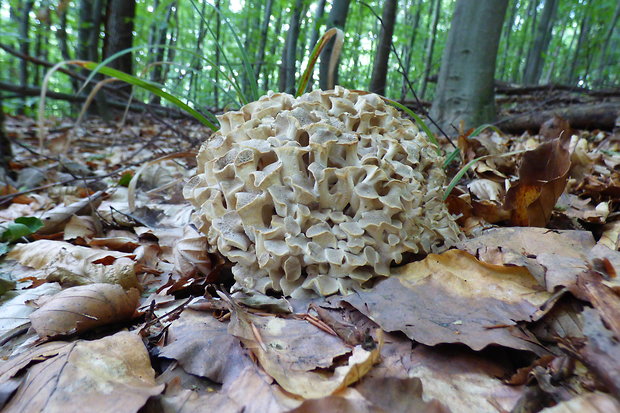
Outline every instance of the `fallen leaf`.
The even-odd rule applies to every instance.
[[[96,209],[104,192],[102,191],[97,192],[97,193],[68,205],[60,205],[44,213],[40,218],[43,223],[43,227],[37,232],[40,234],[50,234],[62,231],[65,225],[74,215],[88,212],[92,209]]]
[[[192,310],[184,310],[180,317],[171,324],[168,330],[168,344],[160,351],[160,356],[177,360],[186,372],[199,376],[208,378],[218,383],[223,383],[239,375],[240,371],[247,365],[249,360],[245,354],[238,339],[228,332],[228,324],[219,321],[209,314]]]
[[[87,240],[96,236],[97,230],[95,222],[93,218],[89,216],[81,216],[73,215],[65,226],[63,238],[65,241],[80,238]]]
[[[548,222],[557,200],[564,190],[571,164],[569,151],[564,147],[563,140],[556,139],[544,143],[534,150],[525,152],[519,170],[519,181],[507,191],[504,208],[511,211],[511,224],[518,226],[535,226],[544,227]]]
[[[366,377],[354,388],[367,400],[387,412],[423,412],[450,413],[449,409],[436,400],[424,401],[422,381],[417,377],[407,378],[385,377],[378,378],[372,377]],[[326,411],[324,410],[314,410],[317,411]]]
[[[620,412],[620,403],[610,395],[599,392],[593,392],[579,395],[567,401],[563,401],[552,407],[545,408],[539,412],[544,413],[573,413],[577,412],[598,413],[616,413]]]
[[[237,305],[233,305],[231,320],[229,331],[240,339],[254,353],[265,372],[275,379],[280,386],[287,391],[305,398],[318,398],[327,396],[350,385],[362,378],[379,359],[381,343],[369,351],[358,345],[351,350],[337,337],[329,335],[305,321],[279,318],[274,316],[260,316],[247,313]],[[312,371],[317,368],[327,368],[333,365],[335,357],[350,353],[346,364],[335,368],[333,375]]]
[[[132,289],[126,292],[121,286],[117,285],[99,283],[69,288],[60,292],[49,299],[38,309],[30,315],[32,326],[40,337],[49,337],[79,333],[104,325],[124,321],[131,319],[138,304],[139,294],[138,290]]]
[[[536,280],[525,268],[493,265],[481,262],[468,253],[458,250],[450,250],[442,254],[430,254],[423,260],[393,270],[393,276],[379,283],[371,290],[347,296],[345,300],[388,332],[402,331],[411,339],[427,345],[435,345],[441,343],[462,343],[475,350],[481,350],[492,343],[523,350],[541,351],[535,344],[514,336],[511,331],[518,321],[531,321],[539,309],[552,295],[541,290]]]
[[[86,409],[90,412],[137,412],[144,404],[148,398],[162,392],[164,386],[155,384],[155,373],[150,364],[149,355],[140,338],[136,334],[128,332],[119,332],[114,335],[93,341],[76,341],[56,350],[59,354],[43,360],[29,369],[27,377],[5,408],[4,412],[67,412]]]
[[[34,300],[42,296],[52,296],[61,290],[60,286],[56,283],[46,283],[32,289],[20,290],[16,290],[8,292],[0,298],[0,312],[2,315],[0,318],[0,341],[14,330],[26,325],[30,322],[29,315],[36,309],[26,304],[26,302]]]
[[[137,287],[138,283],[134,271],[134,261],[128,258],[128,254],[79,246],[60,241],[41,240],[26,244],[19,244],[8,254],[6,258],[16,260],[23,265],[43,270],[47,276],[48,281],[57,281],[68,284],[108,283],[121,285],[125,288]],[[95,264],[94,261],[109,256],[117,258],[112,265]]]
[[[193,277],[199,274],[208,275],[213,267],[207,251],[207,240],[205,236],[197,232],[195,229],[188,225],[184,228],[182,238],[177,241],[174,245],[174,256],[175,270],[179,272],[182,276],[189,277]]]

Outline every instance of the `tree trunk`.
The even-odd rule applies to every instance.
[[[336,66],[334,73],[333,85],[328,85],[329,67],[329,62],[333,48],[334,40],[333,38],[325,47],[322,52],[320,57],[319,78],[320,88],[324,90],[331,88],[338,83],[338,66]],[[350,4],[350,0],[334,0],[332,6],[328,19],[327,28],[336,27],[344,31],[346,21]]]
[[[4,174],[0,170],[0,178],[6,173],[7,175],[9,170],[8,164],[12,159],[12,151],[10,142],[5,134],[4,127],[4,115],[2,103],[2,94],[0,94],[0,169],[4,169]],[[4,186],[6,183],[1,181],[0,184]]]
[[[108,5],[108,13],[105,28],[106,37],[104,51],[104,59],[118,52],[132,47],[135,12],[135,8],[136,4],[135,0],[109,0]],[[133,73],[133,58],[132,53],[127,53],[110,62],[109,66],[118,70],[131,74]]]
[[[464,123],[465,128],[493,122],[496,116],[494,101],[494,79],[497,51],[508,0],[457,0],[447,42],[443,54],[436,94],[431,111],[431,116],[444,130],[453,131],[447,127],[453,125],[458,128],[460,122]],[[473,21],[485,22],[485,24],[471,25]]]
[[[69,51],[67,37],[67,8],[59,8],[57,11],[59,19],[59,24],[56,33],[60,49],[61,55],[64,60],[72,60],[72,58]],[[76,93],[79,88],[77,80],[71,77],[72,90]]]
[[[263,60],[265,57],[265,51],[269,26],[270,21],[272,12],[273,0],[267,0],[266,6],[264,12],[262,24],[260,30],[260,43],[257,51],[255,71],[255,76],[258,83],[259,78],[262,68],[263,64]]]
[[[620,19],[620,2],[618,2],[613,15],[610,25],[606,34],[604,42],[601,51],[598,68],[597,75],[596,84],[600,85],[604,84],[605,77],[603,75],[605,67],[609,66],[606,58],[607,52],[609,49],[610,42],[615,29],[619,19]]]
[[[441,0],[436,0],[436,2],[433,16],[432,31],[427,43],[425,68],[424,73],[422,77],[422,82],[420,90],[420,99],[423,99],[425,95],[427,84],[427,79],[430,74],[432,64],[434,49],[434,45],[437,31],[437,27],[439,19],[441,8]]]
[[[411,36],[406,51],[405,56],[405,75],[403,75],[402,83],[401,96],[401,101],[405,101],[407,94],[409,85],[407,83],[408,76],[410,71],[411,60],[413,53],[413,49],[414,47],[420,19],[422,7],[422,0],[417,0],[416,7],[416,13],[413,22],[411,26]]]
[[[503,32],[504,36],[504,44],[502,61],[501,70],[499,77],[501,80],[505,80],[505,76],[506,70],[508,63],[508,54],[510,47],[510,40],[515,19],[518,9],[518,2],[515,0],[513,0],[513,5],[510,12],[507,24]]]
[[[538,84],[544,64],[544,55],[547,51],[552,35],[552,31],[558,4],[558,0],[545,0],[545,2],[540,21],[538,25],[536,35],[527,57],[523,80],[524,83],[529,85],[534,84]]]
[[[214,106],[219,109],[219,90],[217,86],[219,83],[219,77],[220,57],[220,51],[219,47],[215,47],[215,62],[216,68],[214,71],[214,78],[215,82],[214,89]],[[220,44],[221,24],[221,20],[220,13],[215,13],[216,23],[216,43]],[[221,9],[221,0],[216,0],[215,5],[217,11],[219,12]]]
[[[589,18],[588,9],[584,9],[584,14],[580,26],[579,36],[575,50],[573,60],[571,64],[568,79],[568,83],[576,83],[577,81],[575,74],[578,62],[579,62],[579,55],[581,50],[588,35],[589,29]]]
[[[286,40],[284,57],[282,66],[284,67],[283,83],[281,79],[281,90],[291,94],[295,92],[296,57],[297,46],[300,29],[300,21],[303,4],[303,0],[296,0],[290,22]]]
[[[273,41],[271,45],[269,56],[274,56],[277,48],[280,44],[279,40],[279,36],[281,31],[282,25],[283,10],[279,8],[275,28],[275,32],[273,37]],[[267,67],[264,76],[264,90],[268,91],[271,78],[272,72],[273,71],[271,67]]]
[[[196,55],[192,56],[191,61],[191,66],[194,70],[190,75],[188,90],[193,94],[193,98],[195,101],[197,95],[198,83],[196,79],[201,69],[203,64],[202,60],[196,57],[201,55],[202,48],[206,33],[205,19],[204,19],[206,8],[206,2],[202,2],[201,10],[198,16],[199,23],[198,38],[195,46],[195,51]]]
[[[155,40],[154,44],[161,46],[167,43],[168,26],[169,22],[175,2],[171,2],[166,8],[165,15],[163,21],[158,22],[154,22],[151,28],[151,35]],[[165,84],[165,79],[163,75],[162,65],[157,64],[152,67],[151,74],[151,81],[158,83]],[[154,49],[152,56],[151,63],[158,62],[162,62],[165,60],[166,50],[164,47],[159,47]],[[152,95],[150,102],[153,104],[159,104],[161,100],[160,96]],[[155,10],[157,10],[159,1],[155,1]]]
[[[309,45],[311,54],[319,39],[320,28],[322,25],[322,21],[324,14],[326,0],[319,0],[313,21],[313,29],[312,34]],[[312,90],[312,86],[314,82],[313,75],[311,72],[307,87],[307,91]]]
[[[30,55],[29,46],[29,28],[30,20],[29,16],[34,4],[34,0],[26,0],[19,12],[21,13],[20,18],[19,34],[20,38],[19,43],[19,49],[22,54],[26,55]],[[21,86],[28,86],[28,63],[25,59],[20,60],[19,81]],[[17,111],[20,115],[24,113],[26,105],[25,98]]]
[[[382,27],[380,33],[379,40],[373,66],[373,70],[370,82],[369,91],[381,95],[385,95],[386,82],[387,76],[389,59],[392,43],[392,38],[396,21],[397,4],[397,0],[385,0],[382,15]]]

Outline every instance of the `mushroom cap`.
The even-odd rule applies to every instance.
[[[219,116],[221,129],[202,145],[197,158],[197,173],[184,188],[184,195],[196,207],[195,224],[207,237],[211,250],[217,250],[234,263],[233,273],[238,284],[264,292],[271,289],[289,296],[325,295],[351,292],[376,276],[390,276],[390,265],[401,263],[404,253],[435,252],[459,241],[460,231],[441,198],[445,179],[441,157],[415,125],[375,94],[359,94],[340,87],[329,91],[316,90],[298,98],[282,93],[270,93],[236,111]]]

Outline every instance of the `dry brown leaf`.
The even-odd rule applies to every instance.
[[[424,401],[422,381],[418,378],[375,377],[366,377],[354,388],[367,400],[387,412],[405,412],[450,413],[449,409],[436,400]]]
[[[203,235],[199,233],[192,227],[188,225],[183,229],[183,237],[174,244],[174,256],[175,270],[179,272],[182,276],[189,277],[193,277],[199,274],[208,275],[212,268],[212,264],[207,252],[207,238]]]
[[[290,411],[290,413],[305,413],[326,412],[349,413],[381,413],[407,411],[423,412],[425,410],[400,410],[392,408],[385,410],[367,400],[355,390],[351,389],[347,389],[337,395],[327,396],[323,398],[306,400],[300,406],[295,409]]]
[[[564,140],[556,139],[542,144],[537,148],[524,154],[519,171],[519,181],[507,191],[504,208],[511,211],[511,224],[518,226],[535,226],[544,227],[548,222],[556,202],[564,190],[571,164],[570,155],[564,144]]]
[[[160,356],[177,360],[186,372],[199,376],[208,378],[219,383],[224,383],[239,375],[241,371],[248,364],[249,360],[238,339],[228,333],[228,325],[217,320],[210,314],[190,310],[185,310],[180,317],[171,324],[168,331],[168,344],[160,351]]]
[[[144,404],[149,397],[159,394],[165,386],[156,384],[154,379],[155,373],[151,366],[148,353],[139,336],[129,332],[120,332],[114,335],[93,341],[78,341],[71,343],[63,343],[64,347],[55,350],[58,354],[31,367],[25,380],[5,408],[4,412],[70,412],[75,410],[94,412],[137,412]]]
[[[137,287],[138,283],[134,271],[134,261],[128,258],[128,254],[73,245],[66,242],[46,240],[41,240],[26,244],[19,244],[8,254],[6,258],[16,260],[23,265],[43,270],[47,277],[48,281],[57,281],[71,285],[95,283],[103,283],[118,284],[126,288]],[[113,264],[109,265],[96,264],[93,262],[108,256],[116,258]]]
[[[131,319],[138,304],[139,294],[138,290],[132,289],[126,292],[121,286],[117,285],[99,283],[69,288],[60,292],[49,299],[37,310],[30,314],[31,325],[40,337],[47,337],[80,333],[104,325]]]
[[[97,228],[95,222],[93,218],[89,216],[79,216],[73,215],[69,221],[66,225],[64,229],[64,233],[63,238],[65,241],[74,239],[81,238],[86,240],[94,237],[97,233]]]
[[[579,395],[568,401],[563,401],[552,407],[546,408],[540,411],[540,413],[574,413],[578,412],[589,413],[620,413],[620,402],[607,394],[598,392]]]
[[[412,263],[394,270],[394,276],[376,285],[372,290],[348,296],[344,299],[387,331],[402,331],[411,339],[427,345],[435,345],[441,343],[462,343],[475,350],[480,350],[491,344],[497,344],[513,348],[539,352],[541,348],[530,342],[512,335],[512,331],[517,321],[531,321],[539,309],[552,295],[541,290],[535,278],[525,268],[493,265],[481,262],[468,253],[458,250],[451,250],[439,255],[431,254],[424,260]]]
[[[41,220],[44,226],[36,233],[43,234],[50,234],[62,231],[71,217],[77,214],[87,212],[97,207],[104,192],[100,191],[97,193],[68,205],[59,205],[43,214]]]
[[[46,283],[32,289],[10,291],[4,294],[0,299],[0,312],[2,315],[0,318],[0,340],[4,339],[5,334],[10,334],[14,329],[19,328],[29,323],[29,315],[36,309],[30,306],[25,303],[30,300],[35,300],[42,296],[52,296],[61,290],[60,286],[56,283]]]
[[[240,339],[254,353],[265,372],[275,379],[278,384],[287,391],[305,398],[318,398],[325,397],[345,388],[363,377],[379,359],[381,343],[371,350],[366,350],[360,346],[355,346],[351,351],[339,338],[330,335],[304,321],[280,318],[272,316],[259,316],[248,313],[234,304],[229,331]],[[311,371],[317,368],[332,367],[334,357],[343,355],[351,352],[346,365],[336,367],[332,375]]]

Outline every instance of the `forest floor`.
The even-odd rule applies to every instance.
[[[574,130],[559,118],[549,122],[538,135],[503,136],[489,129],[476,136],[461,136],[456,143],[471,166],[446,201],[467,236],[455,248],[394,269],[397,274],[360,293],[308,301],[273,297],[242,290],[230,296],[230,264],[220,256],[206,253],[206,239],[190,225],[191,206],[182,197],[183,184],[194,173],[196,148],[211,132],[189,121],[131,117],[126,124],[92,119],[75,128],[72,121],[48,121],[44,147],[40,149],[35,120],[8,115],[5,127],[15,149],[12,184],[0,188],[0,293],[0,400],[6,412],[71,411],[86,405],[91,412],[197,412],[206,409],[221,412],[412,412],[534,412],[547,407],[549,412],[620,412],[620,163],[620,133]],[[458,160],[448,168],[449,179],[459,170]],[[506,192],[505,180],[514,182]]]

